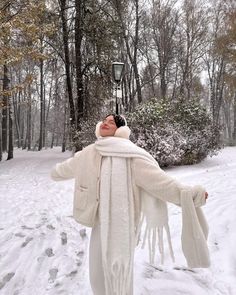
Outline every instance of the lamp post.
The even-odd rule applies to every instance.
[[[119,107],[117,93],[118,88],[122,79],[122,77],[124,69],[124,63],[120,62],[113,62],[112,65],[112,75],[114,80],[116,84],[116,89],[115,87],[116,93],[116,114],[120,113],[119,112]]]

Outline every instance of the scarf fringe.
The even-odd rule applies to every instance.
[[[119,295],[129,295],[130,293],[131,284],[132,280],[132,272],[130,266],[133,264],[131,263],[118,260],[109,268],[110,267],[107,267],[103,268],[107,271],[105,273],[106,279],[105,283],[106,285],[106,294]],[[109,271],[110,268],[110,273]]]
[[[175,262],[175,258],[172,245],[169,226],[168,224],[161,226],[150,227],[147,223],[144,231],[144,235],[141,248],[144,249],[147,242],[148,242],[149,258],[149,262],[150,264],[154,264],[155,260],[157,243],[160,255],[160,264],[164,264],[165,253],[164,250],[164,230],[165,230],[167,238],[168,245],[171,258],[173,263]],[[143,215],[140,223],[139,228],[141,228],[143,223],[144,223],[145,216]],[[140,237],[140,232],[139,235]]]

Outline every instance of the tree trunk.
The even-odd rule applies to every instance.
[[[42,150],[43,144],[43,129],[44,107],[44,92],[43,71],[43,66],[44,64],[42,59],[40,62],[40,127],[39,144],[38,149],[39,151]]]
[[[29,100],[28,105],[27,117],[28,121],[27,128],[27,149],[30,150],[31,150],[31,146],[32,136],[31,137],[32,129],[32,109],[31,102],[32,104],[31,95],[31,88],[29,84],[28,92],[28,96]]]
[[[18,114],[18,110],[17,95],[12,94],[14,95],[12,96],[13,100],[14,115],[15,129],[16,127],[17,140],[17,144],[18,148],[22,147],[21,137],[20,130],[19,118]],[[20,97],[21,93],[21,91],[19,94]]]
[[[236,91],[234,95],[233,108],[233,119],[234,117],[233,126],[233,133],[232,135],[235,146],[236,144]]]
[[[222,57],[218,60],[213,58],[213,60],[208,60],[206,61],[208,73],[210,89],[210,103],[212,115],[213,123],[215,127],[219,128],[220,122],[220,111],[222,106],[223,96],[224,87],[225,85],[224,80],[226,64],[224,57]]]
[[[225,137],[228,141],[229,142],[233,141],[232,140],[232,136],[231,119],[230,117],[231,113],[231,105],[230,101],[228,101],[224,99],[223,102],[222,106],[223,108],[225,123],[225,130],[226,132]]]
[[[82,55],[81,51],[83,35],[83,10],[82,6],[83,4],[83,0],[75,0],[75,9],[76,13],[75,18],[75,49],[76,71],[76,75],[77,97],[77,127],[79,127],[79,123],[82,118],[83,118],[84,114],[84,87],[83,83],[82,64]]]
[[[8,125],[9,119],[8,121],[9,113],[9,96],[7,92],[9,89],[9,83],[8,74],[8,70],[6,65],[4,65],[3,68],[3,100],[2,119],[2,148],[3,152],[5,152],[7,151],[8,141]]]
[[[42,135],[43,143],[43,147],[46,147],[46,87],[47,86],[43,85],[43,124]]]
[[[64,106],[64,118],[63,131],[62,146],[62,152],[65,152],[66,148],[66,127],[67,123],[66,125],[67,117],[67,104],[65,101]]]
[[[71,77],[70,68],[70,59],[69,52],[68,37],[69,39],[68,32],[66,14],[65,9],[66,11],[66,0],[60,0],[60,11],[62,24],[63,42],[65,59],[64,61],[65,65],[66,79],[67,90],[70,109],[70,124],[73,130],[76,126],[75,109],[74,105],[72,87]]]
[[[0,109],[0,161],[2,161],[2,109]]]
[[[12,115],[12,111],[10,103],[10,100],[9,102],[9,130],[8,134],[9,138],[8,149],[8,155],[7,160],[13,159],[13,148],[14,150],[13,143],[13,124]]]
[[[24,106],[21,106],[19,103],[19,112],[18,110],[19,114],[18,113],[20,126],[21,141],[22,149],[25,149],[26,148],[24,138],[25,130],[25,126],[24,111]]]
[[[8,69],[7,65],[4,65],[3,82],[3,90],[5,93],[3,94],[4,98],[4,102],[5,102],[4,106],[5,106],[6,113],[5,113],[7,121],[5,122],[4,123],[6,128],[8,125],[8,132],[5,132],[4,135],[5,136],[9,135],[8,136],[8,141],[6,137],[3,144],[8,143],[7,148],[8,155],[7,160],[9,160],[13,158],[13,135],[12,113],[10,99],[9,87],[10,81],[8,77]]]

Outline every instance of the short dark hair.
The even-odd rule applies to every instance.
[[[122,126],[125,126],[126,125],[126,121],[125,121],[124,117],[123,117],[120,115],[115,114],[111,113],[113,114],[109,114],[105,117],[107,118],[109,116],[113,116],[115,123],[117,127],[118,128]]]

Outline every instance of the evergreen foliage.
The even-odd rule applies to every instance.
[[[146,103],[138,105],[135,111],[128,114],[127,118],[132,132],[132,139],[136,144],[150,152],[155,159],[159,162],[160,166],[164,166],[190,164],[198,163],[208,155],[214,155],[220,147],[220,134],[219,130],[215,128],[211,119],[205,108],[195,101],[168,101],[164,100],[158,101],[154,99]]]

